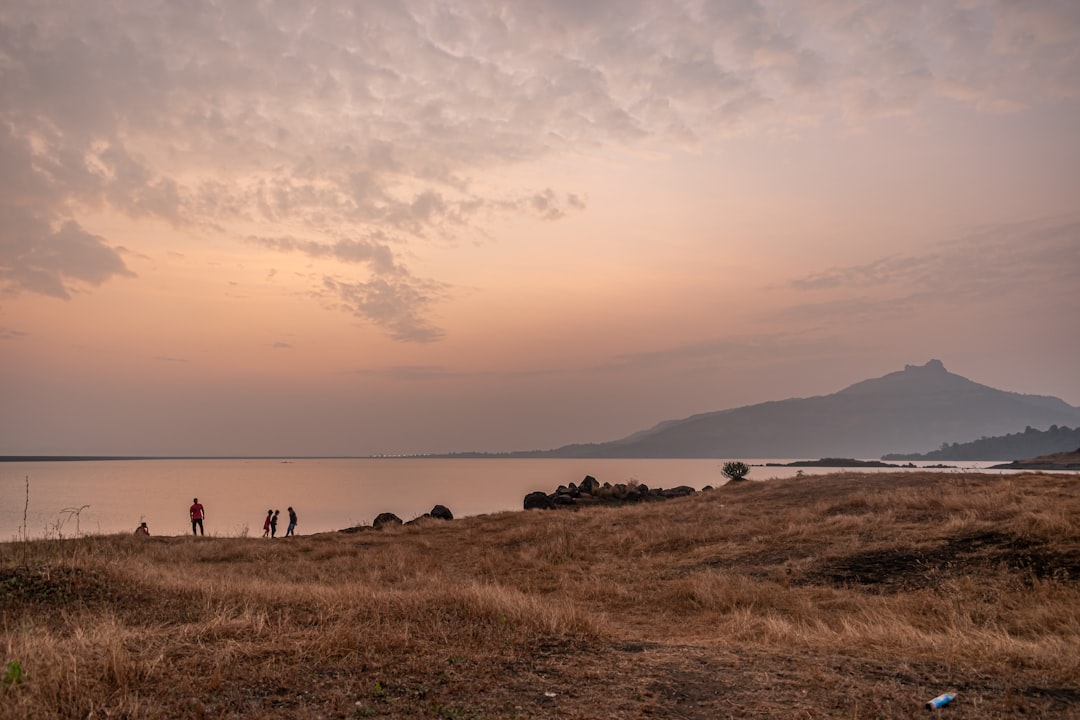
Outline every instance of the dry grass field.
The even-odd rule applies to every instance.
[[[733,484],[689,497],[634,506],[506,513],[383,530],[282,539],[104,536],[0,545],[0,718],[913,718],[1080,718],[1080,477],[1074,474],[842,474]],[[939,711],[924,710],[924,702],[949,690],[957,699]]]

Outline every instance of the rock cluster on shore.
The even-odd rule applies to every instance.
[[[574,508],[601,504],[614,505],[663,500],[690,495],[698,492],[693,488],[685,485],[667,489],[658,487],[651,488],[642,483],[599,483],[593,476],[587,476],[578,484],[561,485],[552,493],[537,491],[529,493],[524,498],[523,506],[525,510],[538,509]]]
[[[449,508],[438,503],[428,512],[412,520],[405,522],[394,513],[386,512],[381,513],[374,518],[371,526],[356,526],[339,530],[340,533],[354,533],[366,530],[377,530],[386,527],[392,527],[404,525],[409,525],[429,519],[444,520],[453,520],[454,516]]]
[[[579,484],[559,485],[553,493],[538,491],[529,493],[524,497],[523,510],[537,509],[576,508],[595,505],[620,505],[664,500],[692,495],[697,492],[693,487],[682,485],[667,489],[659,487],[651,488],[644,484],[635,482],[611,484],[606,482],[602,484],[592,476],[586,476]],[[340,533],[352,533],[413,524],[430,519],[453,520],[453,513],[445,505],[435,505],[431,511],[406,522],[392,512],[384,512],[377,515],[370,525],[361,525],[339,530]],[[702,490],[712,490],[711,485]]]

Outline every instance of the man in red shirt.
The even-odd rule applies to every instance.
[[[203,505],[199,503],[198,498],[194,498],[193,503],[189,510],[189,515],[191,519],[193,535],[197,534],[204,535],[203,520],[205,516],[205,510]],[[195,532],[198,528],[198,533]]]

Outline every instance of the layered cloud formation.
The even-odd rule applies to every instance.
[[[145,0],[6,0],[0,8],[0,383],[19,390],[0,414],[9,449],[198,452],[278,451],[293,441],[313,452],[539,448],[579,440],[603,440],[692,412],[816,392],[939,356],[952,371],[1007,389],[1058,394],[1078,403],[1075,333],[1063,332],[1080,310],[1080,135],[1080,4],[1072,0],[824,0],[807,4],[765,0]],[[238,446],[218,447],[238,427]],[[356,447],[358,427],[371,447]]]
[[[356,267],[353,275],[318,278],[318,291],[338,296],[342,308],[380,326],[399,340],[430,341],[442,336],[427,312],[444,290],[438,278],[419,278],[408,270],[407,246],[477,236],[491,214],[523,214],[552,221],[586,208],[586,198],[577,189],[492,183],[488,172],[546,156],[594,152],[608,147],[693,148],[742,133],[786,135],[837,118],[854,130],[874,117],[908,113],[942,97],[990,113],[1016,112],[1049,98],[1075,97],[1080,69],[1080,6],[1072,2],[824,2],[805,5],[737,0],[720,2],[570,1],[544,2],[197,2],[7,2],[0,12],[0,278],[7,292],[35,292],[66,299],[90,286],[133,276],[117,241],[86,230],[81,216],[104,210],[134,218],[154,218],[195,235],[213,232],[275,252],[334,259]]]

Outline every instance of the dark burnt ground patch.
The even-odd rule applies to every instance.
[[[884,593],[936,587],[946,580],[993,570],[1013,575],[1023,581],[1050,580],[1071,584],[1080,583],[1080,553],[1076,549],[1056,548],[1043,541],[995,531],[987,531],[950,537],[939,543],[916,546],[879,548],[837,557],[827,557],[790,580],[802,584],[822,584],[841,587],[858,586]]]
[[[160,625],[162,618],[169,618],[170,622],[190,622],[200,616],[201,611],[192,594],[187,596],[158,590],[129,580],[107,569],[45,564],[0,568],[0,612],[11,619],[29,613],[39,619],[44,618],[57,628],[65,627],[81,612],[97,612],[108,610],[132,625]]]
[[[83,568],[45,565],[32,567],[24,566],[0,568],[0,607],[7,611],[13,611],[23,608],[57,608],[75,603],[96,607],[106,602],[110,591],[110,582],[104,573]]]

